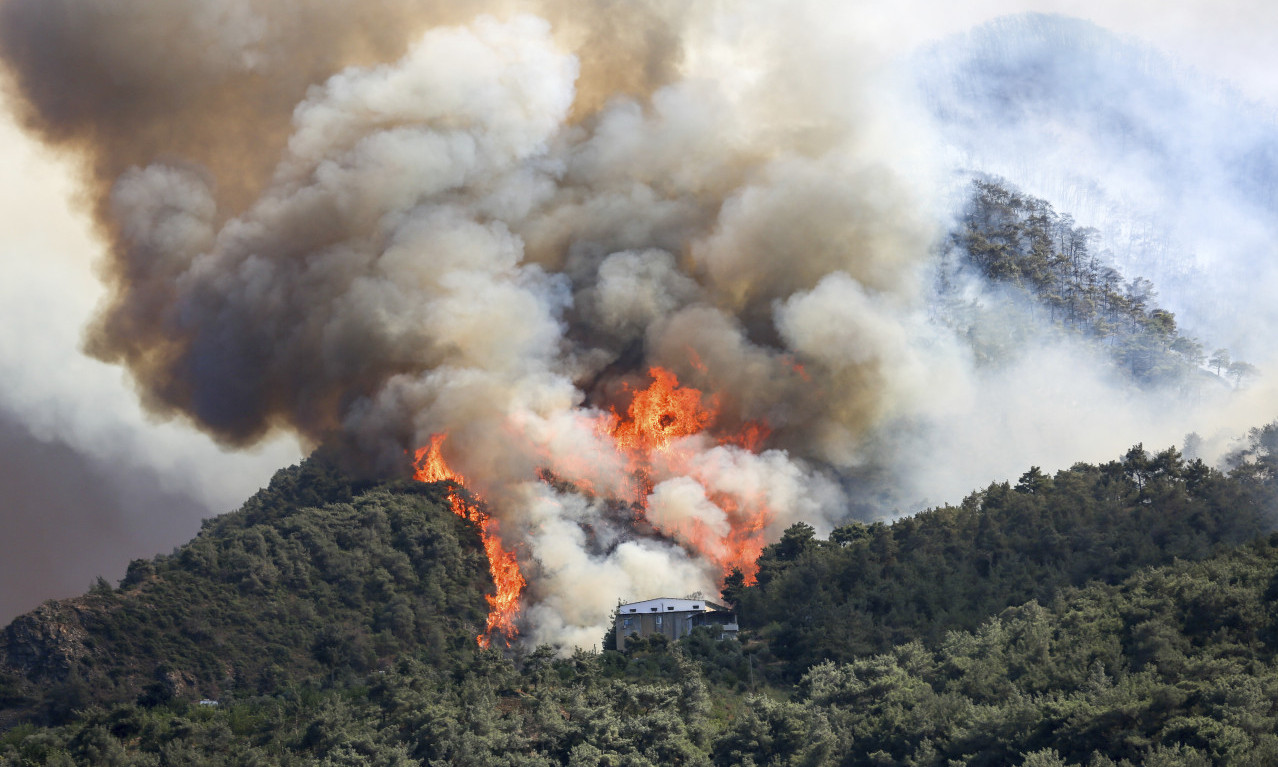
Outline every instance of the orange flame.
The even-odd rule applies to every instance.
[[[645,390],[634,392],[624,419],[614,411],[608,430],[634,479],[631,496],[640,514],[645,514],[649,496],[654,488],[653,477],[655,469],[664,474],[691,476],[709,489],[712,483],[693,469],[694,449],[678,442],[679,438],[694,436],[713,426],[720,413],[717,396],[705,397],[701,391],[690,387],[681,387],[675,374],[661,367],[649,369],[652,382]],[[716,534],[704,525],[696,523],[662,531],[678,536],[684,543],[717,563],[725,576],[738,567],[745,575],[748,583],[753,583],[757,569],[757,560],[763,548],[765,529],[772,515],[763,498],[736,498],[724,492],[707,492],[707,498],[725,513],[731,531],[725,536]],[[721,435],[717,440],[720,445],[734,445],[756,453],[769,434],[767,425],[757,420],[745,423],[737,433]]]
[[[726,492],[716,488],[715,478],[695,459],[709,445],[732,446],[757,454],[771,432],[762,421],[747,421],[734,432],[712,434],[713,440],[687,440],[715,428],[719,415],[719,398],[680,384],[675,374],[659,366],[648,370],[653,382],[644,390],[630,390],[631,398],[624,417],[615,410],[598,418],[593,427],[614,447],[623,469],[628,478],[619,487],[604,468],[614,460],[600,454],[583,460],[582,456],[555,456],[556,469],[541,468],[538,478],[547,483],[563,483],[586,495],[622,496],[636,514],[664,534],[716,564],[724,577],[738,568],[753,585],[758,570],[757,561],[766,542],[766,529],[773,516],[763,492]],[[485,632],[477,638],[480,645],[488,648],[495,633],[502,636],[508,645],[519,633],[514,623],[521,609],[520,598],[526,584],[514,551],[503,546],[497,520],[487,512],[481,497],[461,492],[467,480],[448,465],[441,454],[447,433],[437,433],[415,455],[415,479],[422,482],[451,482],[447,497],[454,513],[475,523],[479,528],[497,593],[485,596],[490,607]],[[702,485],[707,499],[724,513],[728,529],[698,520],[681,520],[663,525],[647,518],[649,498],[654,491],[654,478],[690,477]]]
[[[756,454],[772,432],[766,423],[759,421],[746,421],[737,433],[725,435],[719,438],[719,443],[723,445],[735,445]]]
[[[717,417],[718,399],[712,396],[703,408],[702,393],[698,390],[679,386],[677,376],[661,367],[652,367],[649,372],[654,381],[647,389],[634,393],[627,411],[628,421],[619,420],[611,432],[620,449],[631,451],[648,451],[666,449],[673,439],[699,433]]]
[[[641,510],[653,489],[652,466],[654,457],[661,457],[667,462],[683,462],[691,456],[681,456],[682,451],[672,447],[673,440],[698,434],[716,419],[718,406],[717,398],[713,397],[703,404],[701,391],[680,387],[676,375],[658,366],[649,370],[654,382],[647,388],[633,393],[624,419],[613,409],[611,419],[602,424],[614,441],[617,450],[625,457],[627,469],[633,480],[630,490],[631,501]]]
[[[514,551],[505,548],[500,537],[498,521],[484,510],[482,499],[477,496],[467,499],[458,490],[466,486],[465,479],[448,466],[442,455],[442,446],[447,436],[444,432],[432,435],[429,445],[416,450],[414,479],[424,482],[451,482],[447,497],[453,512],[479,526],[482,542],[489,562],[490,570],[497,594],[485,595],[489,608],[485,632],[476,638],[480,646],[486,648],[490,645],[493,632],[501,634],[508,645],[518,632],[514,622],[520,610],[519,598],[526,584]]]

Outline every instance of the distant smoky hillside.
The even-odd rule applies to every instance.
[[[1246,325],[1275,317],[1261,287],[1278,281],[1278,273],[1260,253],[1272,253],[1274,211],[1278,211],[1278,127],[1270,110],[1248,102],[1227,86],[1182,66],[1171,56],[1081,20],[1059,16],[1028,14],[998,19],[917,54],[910,62],[924,99],[959,167],[995,174],[1073,214],[1083,224],[1096,227],[1099,245],[1110,250],[1120,269],[1150,278],[1162,288],[1165,304],[1190,327],[1256,358],[1266,344],[1249,337]]]
[[[1096,229],[1078,226],[1071,215],[1057,212],[1048,201],[1025,194],[1002,179],[978,177],[971,183],[971,193],[938,267],[936,317],[968,340],[978,362],[997,365],[1052,337],[1070,337],[1091,345],[1120,374],[1142,388],[1175,387],[1186,397],[1204,387],[1238,385],[1259,373],[1255,366],[1181,331],[1174,313],[1161,306],[1156,284],[1138,275],[1125,275],[1112,264],[1109,252],[1098,249]]]

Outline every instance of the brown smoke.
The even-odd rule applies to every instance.
[[[928,378],[905,329],[915,308],[916,270],[934,235],[918,195],[887,162],[906,140],[864,78],[873,60],[826,23],[824,7],[800,3],[698,6],[668,2],[320,2],[288,4],[249,0],[9,0],[0,6],[0,47],[25,124],[45,141],[83,158],[87,195],[112,247],[101,268],[111,293],[87,339],[91,354],[128,367],[148,408],[188,419],[228,445],[249,445],[282,428],[311,441],[343,440],[392,466],[434,432],[447,431],[456,463],[495,506],[532,568],[529,616],[537,638],[587,645],[616,596],[645,588],[680,593],[714,584],[707,564],[670,541],[607,539],[597,506],[535,482],[536,470],[559,457],[600,453],[593,417],[655,363],[718,395],[728,422],[767,421],[775,431],[764,453],[704,444],[697,466],[699,489],[673,476],[653,492],[654,514],[671,530],[683,519],[719,529],[706,492],[766,494],[775,511],[771,534],[800,518],[825,526],[843,512],[836,474],[865,460],[864,435],[902,408],[902,381]]]
[[[470,20],[481,12],[509,12],[512,2],[312,2],[303,7],[247,0],[207,3],[183,0],[167,3],[13,0],[0,6],[0,43],[25,124],[48,142],[78,155],[85,164],[88,195],[99,223],[116,244],[102,271],[113,293],[89,337],[89,351],[103,359],[126,364],[138,379],[149,406],[164,413],[188,413],[225,443],[251,444],[276,425],[296,425],[314,441],[336,429],[339,412],[353,394],[370,394],[387,374],[384,370],[321,387],[322,374],[305,366],[287,381],[264,381],[253,372],[278,350],[272,338],[227,351],[239,359],[236,372],[210,383],[222,391],[206,398],[188,332],[173,333],[174,281],[196,254],[174,252],[200,246],[221,224],[252,207],[272,181],[293,129],[293,112],[309,91],[346,67],[394,62],[426,28]],[[574,118],[583,119],[613,94],[646,94],[670,75],[678,46],[654,4],[573,3],[571,8],[529,6],[568,18],[558,31],[589,65],[577,88]],[[304,258],[316,249],[363,234],[313,208],[303,235],[281,230],[266,245],[273,258]],[[117,184],[133,170],[157,164],[166,166],[166,193],[148,204],[118,191]],[[137,232],[138,217],[148,217],[149,235]]]

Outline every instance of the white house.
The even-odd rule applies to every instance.
[[[656,634],[662,634],[673,641],[687,635],[697,626],[717,626],[721,638],[734,637],[739,627],[734,613],[727,607],[710,602],[695,596],[680,598],[663,597],[619,605],[616,621],[616,649],[624,650],[627,638],[633,634],[641,638]]]

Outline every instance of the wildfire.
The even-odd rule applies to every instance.
[[[538,474],[542,482],[562,484],[586,495],[605,497],[632,506],[637,517],[715,563],[725,578],[734,568],[742,571],[748,584],[754,582],[771,514],[764,491],[720,490],[712,469],[697,460],[709,446],[729,446],[756,454],[770,433],[766,423],[747,421],[737,431],[712,434],[720,415],[718,397],[680,384],[675,373],[656,366],[648,371],[652,381],[644,390],[633,391],[624,416],[614,411],[597,419],[598,433],[613,445],[629,480],[619,488],[615,483],[596,484],[589,461],[561,461],[556,474],[544,469]],[[415,479],[424,482],[450,482],[447,498],[454,513],[478,525],[497,593],[485,596],[490,607],[485,631],[477,638],[480,645],[488,648],[495,633],[502,636],[507,644],[519,633],[514,623],[520,611],[520,597],[526,584],[514,550],[503,546],[497,520],[486,511],[481,497],[461,491],[468,485],[464,477],[449,466],[441,454],[447,433],[436,433],[415,455]],[[703,488],[704,500],[722,512],[722,522],[693,519],[671,521],[652,517],[649,506],[657,483],[678,478],[691,478]]]
[[[681,387],[675,374],[661,367],[653,367],[648,372],[653,381],[646,389],[634,392],[624,418],[614,411],[606,427],[634,479],[631,496],[640,514],[646,514],[656,477],[690,476],[706,488],[708,500],[724,512],[729,528],[727,535],[718,534],[702,524],[680,526],[676,531],[654,525],[668,534],[677,534],[681,541],[715,561],[725,575],[739,568],[752,584],[758,567],[756,563],[764,544],[764,531],[772,515],[763,497],[741,497],[713,489],[714,481],[694,465],[695,449],[680,442],[679,438],[696,436],[714,425],[719,416],[719,400],[714,394],[708,397],[695,388]],[[736,432],[718,435],[717,444],[734,446],[756,453],[769,434],[767,424],[750,420]]]
[[[514,551],[505,548],[500,537],[498,522],[484,510],[482,499],[476,496],[466,497],[458,490],[467,486],[464,478],[449,467],[442,455],[442,446],[448,435],[439,433],[432,436],[429,445],[416,451],[414,479],[424,482],[452,482],[447,496],[453,512],[477,525],[480,529],[481,538],[489,563],[490,571],[497,594],[485,595],[489,608],[485,632],[477,638],[479,645],[487,649],[495,632],[501,634],[508,644],[518,633],[514,621],[520,610],[519,598],[526,584]]]
[[[718,406],[717,397],[711,397],[703,404],[703,394],[698,390],[679,386],[677,377],[671,372],[659,367],[652,367],[649,372],[654,381],[647,389],[634,393],[627,411],[629,420],[623,420],[614,412],[617,422],[611,433],[620,450],[633,452],[667,449],[673,439],[699,433],[716,419]]]
[[[653,490],[652,465],[654,457],[660,456],[667,462],[679,462],[679,449],[671,447],[673,440],[698,434],[716,419],[718,406],[717,398],[711,397],[704,402],[702,393],[695,389],[680,387],[676,375],[662,368],[654,367],[649,372],[654,381],[648,388],[633,393],[625,418],[613,410],[610,418],[601,422],[601,427],[612,439],[618,452],[624,457],[628,472],[633,479],[628,496],[640,510],[646,505],[646,500]]]

